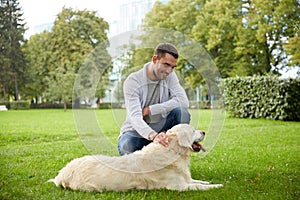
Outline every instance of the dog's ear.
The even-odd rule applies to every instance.
[[[185,147],[191,147],[191,146],[193,142],[193,138],[191,133],[185,130],[177,134],[177,137],[179,145]]]
[[[194,129],[190,126],[187,125],[185,126],[176,127],[176,135],[179,145],[185,147],[191,147],[192,144],[194,139]],[[173,133],[175,130],[173,131],[172,129]]]

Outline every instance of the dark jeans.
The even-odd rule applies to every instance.
[[[119,137],[118,144],[118,149],[121,156],[127,154],[134,152],[134,151],[142,149],[145,146],[152,142],[144,138],[135,131],[127,131],[129,132],[125,132]],[[181,123],[189,124],[190,120],[190,114],[187,109],[178,107],[172,110],[167,117],[163,127],[162,129],[157,132],[159,132],[166,131],[174,126],[178,124],[183,124]]]

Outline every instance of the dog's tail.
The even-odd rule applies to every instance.
[[[61,178],[59,175],[53,179],[48,180],[47,182],[53,182],[57,187],[62,186],[64,188],[70,188],[70,184],[69,181],[62,179]]]
[[[51,179],[46,182],[48,183],[49,182],[53,182],[58,188],[59,184],[54,177],[54,179],[53,179]]]

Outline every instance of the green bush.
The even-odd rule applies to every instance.
[[[98,104],[100,110],[101,109],[111,109],[122,108],[122,103],[105,102],[103,103]]]
[[[10,102],[9,103],[9,109],[14,110],[22,110],[29,109],[30,107],[30,103],[27,101],[12,101]]]
[[[45,103],[31,104],[30,107],[32,109],[62,109],[64,108],[64,104],[62,103],[53,103],[47,102]],[[72,104],[67,104],[67,108],[70,109],[72,109]]]
[[[0,101],[0,105],[5,105],[7,109],[10,109],[10,102],[8,101]]]
[[[300,79],[281,79],[277,77],[265,76],[258,77],[228,78],[223,81],[223,86],[226,109],[231,116],[243,118],[261,118],[300,121]]]

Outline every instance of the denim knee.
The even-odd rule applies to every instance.
[[[190,114],[186,108],[178,107],[174,109],[170,112],[173,114],[176,125],[177,124],[185,123],[188,124],[190,123]]]
[[[190,122],[190,114],[187,109],[179,107],[173,109],[169,114],[166,119],[166,121],[161,131],[166,131],[174,126],[178,124],[189,124]]]
[[[121,156],[127,154],[133,153],[135,151],[142,149],[142,148],[150,143],[151,142],[142,137],[135,132],[124,132],[120,137],[118,141],[118,149],[119,153]]]
[[[118,149],[119,153],[121,156],[133,152],[133,148],[129,148],[132,146],[130,145],[128,145],[129,141],[128,142],[126,137],[123,136],[125,135],[121,135],[118,141]]]

